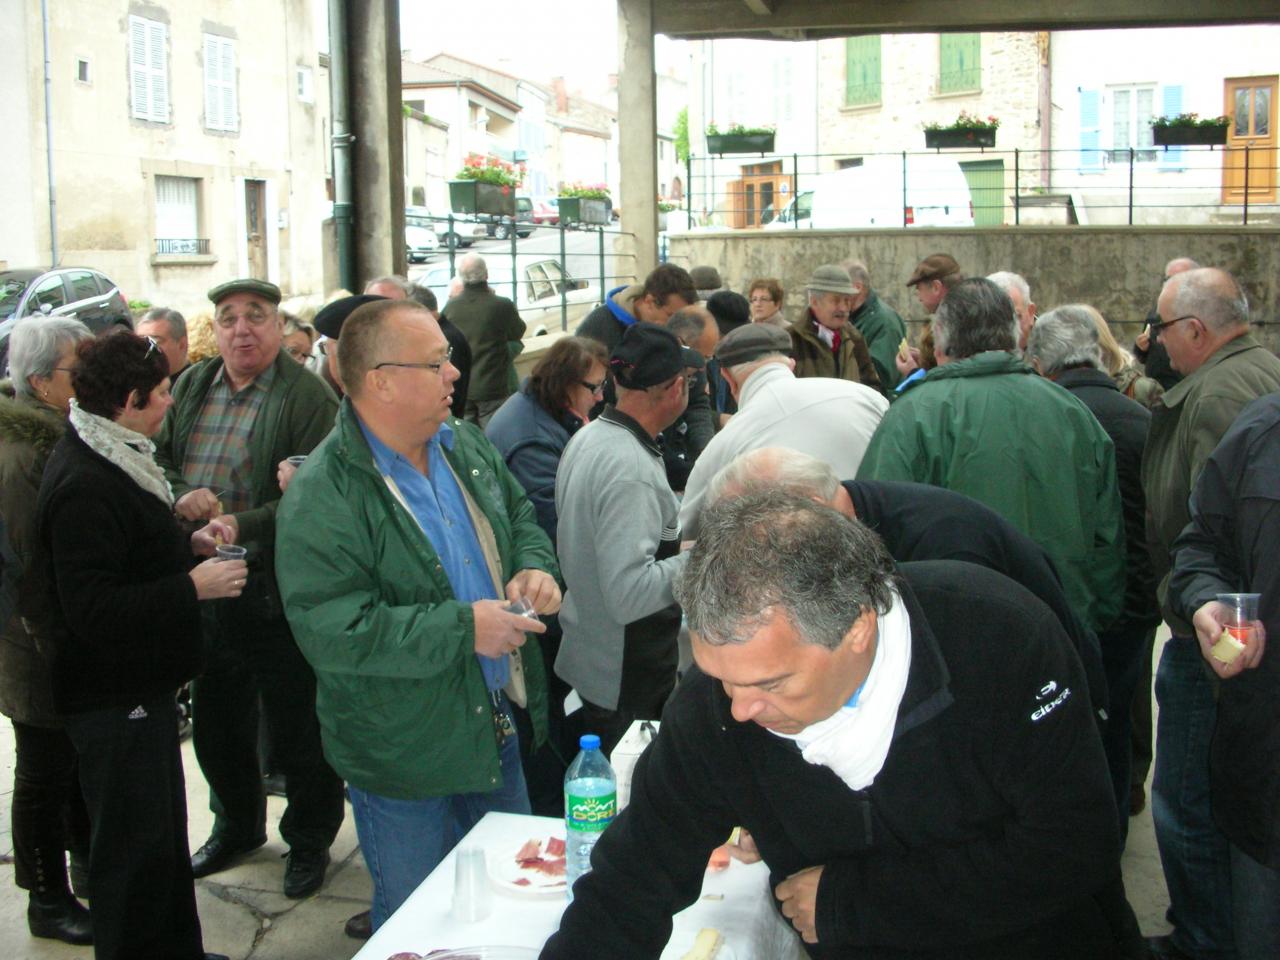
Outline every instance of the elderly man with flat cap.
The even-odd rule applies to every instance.
[[[792,355],[795,361],[795,374],[799,377],[829,377],[863,383],[877,390],[881,390],[881,384],[864,337],[849,319],[856,292],[847,272],[837,264],[827,264],[816,268],[806,285],[808,308],[788,329],[792,342]]]
[[[824,377],[797,378],[793,372],[794,362],[790,357],[791,339],[785,331],[767,324],[749,324],[731,331],[718,345],[715,355],[739,411],[707,445],[690,475],[679,515],[683,538],[695,538],[708,484],[718,472],[744,452],[765,447],[787,447],[827,461],[839,476],[855,476],[864,453],[889,405],[878,392],[865,385]]]
[[[929,256],[918,263],[906,284],[907,288],[914,288],[916,296],[927,314],[933,316],[949,291],[965,278],[954,258],[946,254],[937,253]],[[932,324],[926,324],[917,348],[901,350],[895,360],[899,373],[905,378],[913,382],[936,365],[933,349]],[[901,381],[896,389],[900,391],[904,388]]]
[[[617,387],[617,400],[569,440],[556,477],[557,542],[567,593],[561,616],[563,639],[555,666],[557,675],[573,686],[582,699],[586,729],[598,733],[607,754],[635,719],[657,719],[675,684],[681,613],[673,598],[673,586],[683,570],[687,556],[679,554],[679,502],[669,486],[657,438],[686,408],[692,371],[703,366],[703,358],[663,327],[641,322],[630,326],[610,357],[610,370]]]
[[[235,531],[235,541],[247,548],[250,576],[242,596],[210,605],[205,616],[206,672],[193,683],[194,743],[197,759],[209,785],[214,824],[210,837],[191,858],[196,878],[219,872],[266,842],[266,802],[257,754],[259,702],[263,710],[279,771],[285,774],[287,805],[279,830],[289,849],[283,892],[292,898],[304,897],[322,886],[330,847],[343,818],[342,783],[323,758],[315,709],[315,677],[295,644],[283,613],[273,570],[276,508],[281,495],[276,464],[292,455],[308,454],[332,428],[337,404],[334,394],[317,376],[282,351],[281,292],[274,284],[252,278],[226,282],[210,290],[219,355],[196,364],[175,387],[173,404],[157,442],[157,458],[174,490],[177,514],[188,520],[220,518]]]

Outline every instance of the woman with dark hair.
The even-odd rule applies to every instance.
[[[715,318],[722,338],[732,330],[752,322],[756,304],[734,291],[719,291],[707,299],[706,306]],[[722,428],[737,410],[737,404],[716,360],[712,357],[707,366],[708,387],[717,413],[717,430]],[[780,305],[783,292],[775,280],[757,280],[752,284],[751,293],[753,298],[758,297],[760,284],[770,285],[769,290],[775,290]],[[781,321],[782,313],[777,312],[776,317]]]
[[[52,654],[53,699],[78,754],[80,780],[92,826],[89,865],[96,960],[199,960],[204,957],[188,849],[185,796],[174,699],[178,686],[196,675],[202,667],[199,601],[240,595],[247,569],[243,560],[206,560],[192,567],[192,554],[213,555],[218,538],[228,542],[235,536],[230,526],[213,522],[187,537],[173,515],[173,493],[153,457],[155,436],[171,403],[167,360],[155,342],[124,331],[81,343],[72,383],[76,396],[70,403],[70,431],[55,447],[46,467],[37,505],[37,561],[51,585],[47,602],[29,614],[41,642]]]
[[[597,340],[580,337],[564,337],[551,346],[516,393],[509,397],[490,419],[484,433],[500,452],[536,510],[538,523],[556,544],[557,511],[555,501],[555,483],[560,459],[572,435],[586,423],[591,409],[602,400],[608,359],[605,347]],[[564,720],[563,704],[571,689],[553,671],[562,633],[557,616],[543,617],[548,630],[537,639],[548,681],[548,741],[535,751],[533,731],[528,712],[517,707],[514,711],[522,746],[522,763],[533,814],[555,816],[563,815],[563,778],[567,765],[576,752],[576,738]]]
[[[571,436],[587,422],[589,410],[602,399],[608,359],[604,346],[591,338],[564,337],[551,346],[534,367],[528,379],[494,414],[485,430],[486,435],[502,454],[510,470],[525,490],[536,511],[539,524],[556,544],[555,479],[561,455]]]
[[[784,329],[788,326],[782,310],[784,299],[784,291],[777,279],[770,278],[758,278],[751,283],[748,293],[751,322],[768,323]]]
[[[78,892],[88,895],[77,874],[88,862],[89,822],[77,781],[75,750],[52,700],[48,664],[16,611],[0,629],[0,712],[12,720],[16,758],[12,805],[15,883],[29,892],[27,918],[30,934],[80,945],[93,942],[89,912],[76,900],[68,886],[65,851],[71,851]],[[12,382],[0,386],[0,510],[15,557],[20,597],[42,593],[49,589],[31,563],[38,493],[48,456],[66,430],[77,344],[93,335],[82,322],[64,317],[38,317],[21,320],[10,333],[8,361]]]

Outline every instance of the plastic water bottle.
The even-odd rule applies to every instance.
[[[617,812],[616,793],[616,778],[612,768],[600,749],[600,738],[592,733],[580,736],[580,752],[567,770],[565,778],[566,854],[566,874],[568,897],[572,901],[572,888],[578,877],[590,871],[591,851],[604,830],[613,820]]]

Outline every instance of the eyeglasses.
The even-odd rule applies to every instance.
[[[149,358],[153,353],[157,352],[161,349],[157,340],[149,335],[144,338],[148,341],[148,348],[144,356],[144,360]]]
[[[604,384],[604,380],[594,383],[584,380],[580,380],[579,384],[590,391],[594,395],[603,393]]]
[[[322,355],[328,356],[331,351],[336,351],[337,345],[337,341],[330,338],[321,338],[317,346],[318,351]]]
[[[452,352],[452,347],[448,347],[442,360],[435,362],[406,362],[386,361],[375,364],[373,369],[379,369],[385,367],[396,367],[427,370],[439,374],[445,364],[451,362]]]
[[[749,302],[754,304],[757,303],[771,303],[775,302],[771,296],[753,296],[749,298]]]
[[[305,360],[310,355],[309,351],[303,348],[295,346],[291,346],[286,348],[287,353],[296,360],[301,361]]]
[[[231,329],[242,319],[246,320],[250,326],[259,327],[276,318],[275,312],[269,313],[258,307],[254,307],[241,314],[236,314],[229,312],[217,316],[214,321],[220,328]]]
[[[1151,333],[1157,333],[1164,328],[1168,327],[1181,321],[1191,319],[1199,319],[1193,315],[1186,315],[1167,321],[1163,321],[1151,324],[1150,329]]]

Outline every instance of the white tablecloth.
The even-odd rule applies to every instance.
[[[491,913],[483,920],[472,924],[458,922],[451,913],[456,855],[450,854],[356,955],[356,960],[384,960],[397,952],[410,951],[425,954],[435,949],[474,946],[519,946],[539,948],[556,929],[566,902],[561,896],[521,896],[493,887]],[[785,960],[805,957],[798,938],[773,909],[765,864],[746,865],[733,860],[727,870],[705,875],[702,898],[674,918],[674,929],[661,960],[677,960],[690,949],[701,928],[714,927],[721,932],[729,949],[722,948],[716,960]],[[490,813],[470,832],[464,842],[485,848],[491,861],[496,856],[513,856],[525,840],[564,835],[564,823],[560,819]]]

